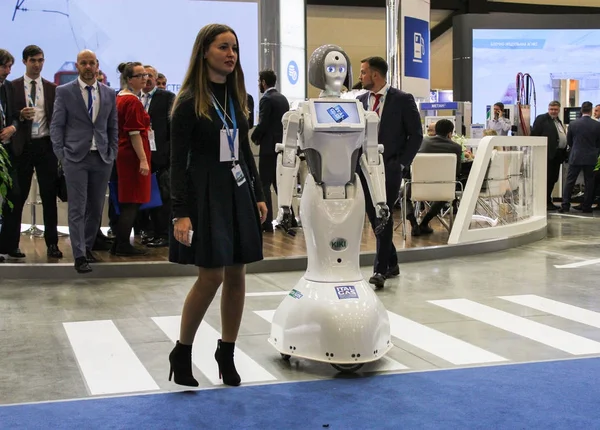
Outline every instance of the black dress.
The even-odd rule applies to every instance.
[[[200,267],[211,268],[251,263],[263,259],[261,226],[257,203],[264,200],[254,158],[249,145],[247,121],[236,102],[236,120],[238,124],[239,148],[239,163],[247,181],[238,187],[232,172],[232,161],[220,162],[220,134],[223,124],[215,109],[211,108],[210,115],[213,121],[196,116],[193,98],[181,102],[173,113],[171,128],[171,193],[173,218],[190,217],[194,232],[191,247],[184,246],[175,240],[172,226],[170,230],[169,261],[181,264],[193,264]],[[226,84],[211,83],[211,88],[221,106],[226,106],[225,94]],[[232,125],[228,118],[230,129]]]

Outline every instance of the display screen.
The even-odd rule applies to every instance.
[[[570,122],[574,121],[582,116],[580,107],[570,107],[568,108],[564,108],[563,112],[564,114],[564,122],[565,124],[569,124]]]
[[[174,92],[178,91],[189,63],[193,45],[198,32],[204,25],[217,22],[229,25],[237,34],[240,46],[240,59],[244,70],[247,90],[254,97],[256,108],[259,104],[257,86],[258,64],[258,7],[256,2],[222,1],[171,0],[167,3],[156,0],[26,0],[14,1],[2,0],[0,4],[0,38],[3,49],[7,49],[16,59],[8,79],[12,80],[24,75],[24,66],[21,60],[23,48],[30,44],[39,45],[45,53],[45,60],[42,75],[45,79],[62,85],[77,78],[75,64],[77,53],[86,48],[96,52],[102,72],[106,75],[111,87],[119,89],[117,66],[120,62],[137,61],[151,65],[167,77],[167,89]]]
[[[517,98],[516,77],[519,72],[531,75],[535,84],[537,107],[537,114],[545,113],[550,101],[560,99],[559,95],[560,81],[573,80],[578,81],[579,103],[588,100],[595,104],[600,101],[600,72],[598,68],[598,59],[600,55],[600,30],[562,29],[543,30],[473,29],[473,123],[486,123],[486,106],[499,102],[506,104],[515,104]],[[532,106],[532,123],[534,111]]]
[[[357,102],[349,102],[340,100],[339,102],[316,102],[314,103],[316,114],[318,124],[360,124],[361,120],[359,115]]]

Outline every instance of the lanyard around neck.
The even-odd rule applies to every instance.
[[[235,160],[235,141],[237,137],[237,124],[235,111],[233,103],[231,96],[227,97],[227,91],[226,89],[225,98],[225,104],[227,107],[227,101],[229,104],[229,108],[231,113],[231,117],[227,114],[227,110],[222,107],[215,96],[214,93],[212,94],[213,104],[218,115],[222,122],[225,129],[229,145],[229,148],[231,152],[232,160]],[[230,118],[232,122],[232,129],[230,129],[227,121],[226,116]]]

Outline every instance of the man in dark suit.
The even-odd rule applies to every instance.
[[[391,87],[386,81],[386,76],[388,69],[387,61],[380,57],[371,57],[361,61],[361,73],[360,77],[363,88],[369,92],[358,97],[366,110],[377,112],[380,117],[380,122],[378,136],[379,144],[384,146],[383,156],[385,168],[387,206],[392,210],[399,193],[404,168],[408,168],[419,149],[423,138],[423,134],[420,116],[416,103],[412,95]],[[381,233],[377,237],[377,248],[374,266],[374,275],[370,278],[369,282],[379,288],[383,287],[386,279],[399,275],[399,269],[396,249],[393,243],[393,223],[390,219]],[[365,178],[359,168],[358,169],[365,195],[367,214],[374,229],[378,223]]]
[[[156,173],[158,182],[162,185],[160,189],[163,205],[149,210],[149,214],[152,227],[152,236],[147,242],[148,247],[168,247],[168,229],[170,222],[170,193],[168,188],[169,180],[170,152],[170,113],[176,95],[171,92],[156,87],[156,78],[158,74],[154,67],[148,65],[144,67],[148,77],[140,99],[151,119],[151,132],[149,137],[154,137],[150,142],[152,152],[151,169],[152,173]]]
[[[20,234],[20,217],[12,216],[13,212],[22,212],[22,205],[16,169],[12,165],[9,170],[13,186],[7,190],[6,198],[2,204],[2,212],[3,220],[0,232],[0,262],[10,259],[19,259],[25,257],[18,249]],[[14,57],[6,50],[0,48],[0,144],[4,145],[11,163],[15,162],[11,143],[13,135],[17,132],[19,125],[19,114],[14,105],[14,91],[12,83],[7,80],[14,62]],[[9,203],[13,205],[12,210]]]
[[[570,123],[567,134],[567,145],[570,150],[568,163],[569,165],[567,179],[563,189],[562,205],[558,212],[568,212],[570,208],[570,200],[573,189],[580,172],[583,171],[584,179],[584,199],[580,209],[585,213],[591,213],[594,196],[594,168],[597,162],[600,151],[600,123],[591,118],[593,107],[591,102],[586,101],[582,105],[581,109],[582,117]]]
[[[44,61],[44,54],[42,49],[35,45],[29,45],[23,51],[23,62],[26,68],[25,75],[13,81],[15,96],[15,106],[20,115],[21,124],[18,131],[13,137],[12,144],[22,203],[20,207],[21,212],[13,211],[21,223],[23,204],[28,200],[34,169],[36,173],[43,210],[44,226],[44,236],[47,248],[47,257],[61,259],[63,255],[58,246],[57,184],[58,176],[58,161],[53,151],[50,135],[50,124],[53,112],[56,85],[46,80],[41,77]]]
[[[271,196],[271,185],[277,193],[276,173],[277,157],[275,150],[275,145],[282,142],[283,132],[282,117],[289,109],[289,103],[286,97],[275,89],[277,75],[271,70],[264,70],[259,73],[259,85],[262,96],[259,103],[259,121],[250,138],[260,147],[259,154],[259,174],[267,204],[268,214],[262,228],[266,232],[273,232],[273,208]]]
[[[554,204],[551,196],[555,185],[558,180],[561,167],[563,162],[567,161],[567,135],[565,127],[559,118],[559,114],[561,106],[560,102],[556,101],[551,101],[548,107],[548,113],[544,114],[538,115],[534,122],[531,132],[531,136],[543,136],[547,137],[547,210],[555,210],[559,208]]]
[[[76,66],[79,73],[78,79],[57,88],[54,111],[50,129],[54,152],[63,166],[67,185],[68,197],[68,220],[75,267],[78,273],[86,273],[92,270],[89,263],[96,261],[91,251],[100,225],[107,186],[118,147],[118,130],[115,92],[107,86],[97,83],[96,78],[98,63],[95,53],[89,50],[85,50],[78,53]]]
[[[442,154],[456,154],[456,178],[460,177],[461,169],[462,146],[451,140],[454,129],[454,124],[449,120],[443,119],[435,122],[435,136],[431,137],[424,137],[419,153]],[[447,202],[434,202],[422,220],[417,229],[413,227],[412,232],[413,236],[421,234],[430,234],[434,232],[429,226],[429,222],[438,215]]]

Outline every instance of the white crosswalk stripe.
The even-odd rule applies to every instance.
[[[600,328],[600,313],[549,299],[535,295],[515,295],[513,296],[500,296],[500,298],[514,303],[538,310],[550,314],[594,327]]]
[[[511,332],[574,355],[596,354],[600,352],[600,343],[592,340],[521,317],[477,303],[467,299],[452,299],[448,300],[433,300],[429,302],[452,311],[504,330]]]
[[[203,320],[196,335],[192,356],[192,360],[195,366],[210,380],[212,384],[220,384],[217,364],[214,358],[214,354],[220,333]],[[277,379],[261,366],[248,355],[238,347],[236,347],[235,356],[235,360],[236,368],[243,381],[248,383],[272,381]],[[152,319],[163,332],[174,342],[178,339],[181,316],[171,316],[169,317],[154,317]]]
[[[386,356],[384,356],[379,360],[375,362],[365,364],[363,370],[368,372],[375,371],[397,371],[404,370],[408,369],[408,367]],[[263,311],[254,311],[254,313],[261,317],[269,323],[271,323],[276,310],[265,310]]]
[[[100,395],[139,392],[157,390],[159,387],[134,352],[113,322],[109,320],[96,321],[70,322],[63,324],[76,358],[91,395]]]
[[[360,372],[379,372],[429,369],[433,366],[444,367],[501,363],[516,359],[510,353],[521,343],[532,340],[556,349],[558,359],[561,350],[573,355],[600,354],[600,343],[590,339],[466,299],[430,300],[431,304],[465,316],[473,320],[517,335],[502,349],[492,352],[475,345],[472,340],[481,336],[477,333],[463,340],[444,333],[443,325],[432,327],[389,311],[390,329],[394,342],[398,348],[377,361],[364,366]],[[62,323],[90,395],[108,395],[156,391],[167,381],[157,379],[167,374],[166,369],[158,369],[150,357],[137,355],[126,336],[130,329],[121,333],[122,323],[118,326],[111,320]],[[267,341],[269,326],[275,314],[274,309],[252,311],[263,320],[256,328],[258,342],[251,342],[243,349],[244,341],[236,345],[235,362],[243,382],[247,384],[287,380],[286,372],[297,372],[307,379],[315,379],[315,370],[304,372],[303,368],[309,363],[273,375],[278,366],[278,354]],[[527,295],[498,296],[504,301],[600,329],[600,313],[539,296]],[[219,332],[204,321],[198,331],[192,355],[193,364],[207,379],[201,379],[201,386],[221,385],[214,355]],[[180,316],[150,318],[171,342],[178,340]],[[283,295],[279,292],[257,293],[253,297]],[[409,366],[395,360],[399,353],[404,354],[401,361],[409,360]],[[417,348],[408,352],[401,342]],[[319,370],[319,377],[326,377],[328,373]],[[547,359],[547,353],[540,355],[540,359]],[[436,364],[430,357],[440,359]],[[136,337],[144,335],[138,331]]]
[[[503,357],[492,353],[473,345],[401,316],[388,311],[392,336],[437,356],[455,365],[461,365],[502,362],[507,360]]]

